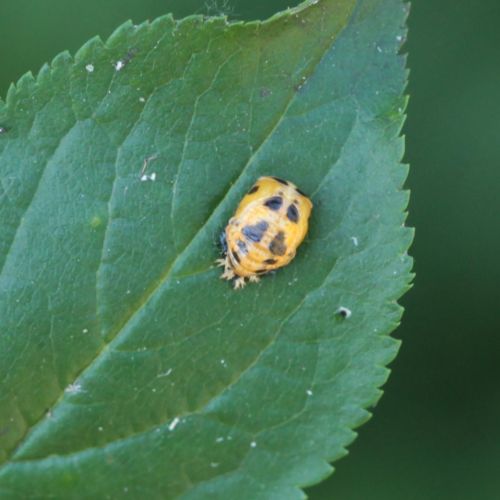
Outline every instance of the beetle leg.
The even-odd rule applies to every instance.
[[[234,272],[231,268],[227,267],[226,267],[223,273],[220,277],[220,279],[224,279],[229,280],[233,279],[235,277],[235,273]]]
[[[243,277],[239,277],[234,280],[234,290],[239,289],[244,287],[246,283],[245,282],[245,278]]]

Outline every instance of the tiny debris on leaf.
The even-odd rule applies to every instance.
[[[346,319],[347,319],[352,315],[352,311],[346,307],[342,306],[337,309],[337,314]]]
[[[69,394],[76,394],[83,391],[82,390],[81,384],[77,383],[71,383],[73,384],[69,384],[65,389],[65,392]]]
[[[167,377],[172,373],[173,369],[171,368],[170,368],[165,372],[161,373],[157,375],[157,378],[166,377]]]
[[[173,431],[176,427],[180,421],[181,420],[177,417],[175,417],[172,421],[168,427],[169,431]]]

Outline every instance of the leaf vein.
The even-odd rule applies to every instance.
[[[28,202],[27,201],[26,207],[22,215],[20,215],[16,229],[6,251],[0,270],[0,276],[2,275],[11,250],[19,234],[19,231],[22,226],[25,219],[25,215],[28,211],[36,195],[43,183],[43,179],[48,165],[57,151],[64,139],[69,135],[78,122],[75,116],[75,121],[64,133],[49,155],[40,173],[36,184],[33,189]]]
[[[175,234],[175,219],[174,215],[175,211],[175,206],[177,198],[177,187],[180,174],[185,158],[186,150],[188,146],[189,138],[195,120],[198,107],[201,98],[209,92],[213,87],[224,66],[242,50],[238,49],[229,55],[217,68],[209,84],[195,99],[189,125],[186,130],[184,142],[180,160],[179,160],[172,190],[170,214],[172,231],[173,235],[172,236],[175,250],[177,251],[177,244]],[[206,53],[209,51],[212,39],[207,46]]]

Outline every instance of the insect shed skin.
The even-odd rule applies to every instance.
[[[251,282],[258,282],[260,276],[285,266],[295,257],[297,249],[304,239],[308,230],[308,223],[313,207],[311,200],[291,182],[275,177],[260,177],[241,201],[234,215],[229,221],[220,239],[225,242],[224,257],[216,261],[225,269],[220,279],[233,280],[235,289],[244,287],[247,279]]]

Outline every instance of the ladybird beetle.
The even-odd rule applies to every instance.
[[[241,201],[234,215],[229,221],[221,236],[224,258],[218,259],[217,263],[225,269],[220,279],[234,280],[234,289],[244,287],[246,277],[251,282],[258,282],[260,276],[287,265],[294,257],[308,230],[308,222],[313,206],[311,200],[291,182],[275,177],[260,177]]]

